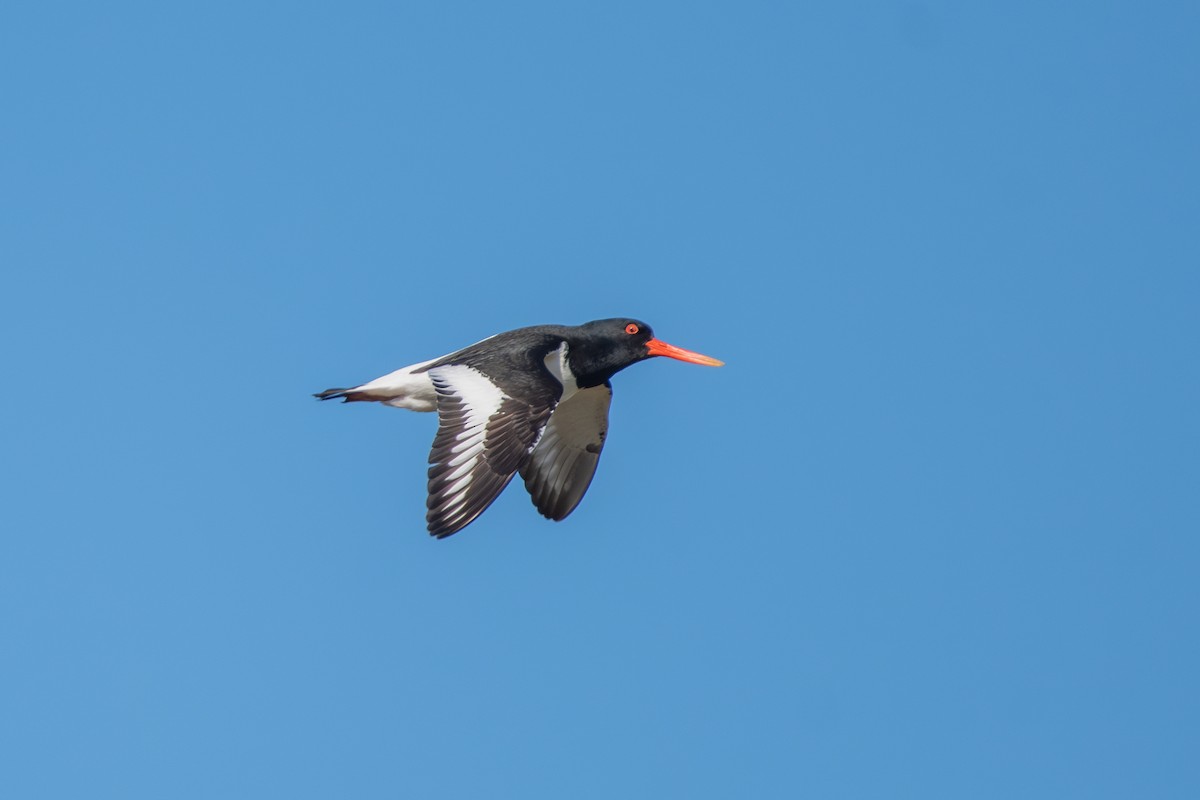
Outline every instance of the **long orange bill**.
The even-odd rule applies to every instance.
[[[719,367],[724,365],[724,362],[701,354],[668,344],[653,337],[646,344],[650,356],[664,356],[691,363],[707,366]]]

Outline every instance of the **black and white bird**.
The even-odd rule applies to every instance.
[[[562,520],[574,510],[589,487],[605,442],[612,391],[609,380],[617,371],[656,355],[708,366],[720,366],[724,362],[656,340],[649,325],[635,319],[617,318],[589,322],[579,326],[543,325],[521,328],[498,334],[445,356],[408,366],[353,388],[332,388],[314,395],[322,401],[341,397],[344,402],[371,401],[416,411],[438,411],[439,425],[429,457],[427,519],[429,533],[440,538],[454,534],[480,516],[519,471],[535,506],[547,519]]]

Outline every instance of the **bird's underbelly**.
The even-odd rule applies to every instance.
[[[373,396],[385,405],[421,412],[432,412],[437,410],[437,394],[428,371],[413,372],[433,361],[429,361],[409,366],[383,376],[355,389]]]
[[[432,412],[437,410],[437,399],[431,383],[428,393],[421,391],[411,393],[384,401],[384,405],[421,412]]]

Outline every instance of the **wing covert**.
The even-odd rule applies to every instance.
[[[526,460],[552,409],[509,397],[485,375],[473,367],[459,364],[434,368],[429,373],[437,394],[439,425],[429,456],[427,518],[429,533],[440,538],[453,534],[478,517],[498,496]]]
[[[607,434],[608,414],[612,396],[611,385],[607,384],[579,390],[557,405],[533,451],[521,467],[520,472],[534,505],[547,518],[560,521],[570,514],[583,498],[593,478]]]

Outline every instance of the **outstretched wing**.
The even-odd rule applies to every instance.
[[[561,520],[570,514],[582,499],[592,481],[606,437],[612,392],[611,386],[607,384],[579,390],[557,405],[530,457],[519,469],[534,504],[543,515],[554,520]]]
[[[427,519],[429,533],[440,538],[453,534],[478,517],[497,497],[525,461],[552,411],[552,405],[540,405],[508,396],[482,372],[468,365],[454,364],[435,368],[428,371],[437,395],[439,426],[429,457]]]

